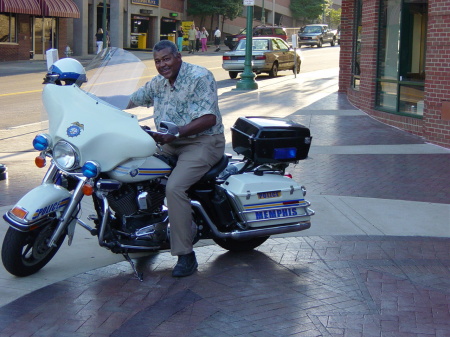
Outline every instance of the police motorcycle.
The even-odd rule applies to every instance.
[[[34,161],[38,167],[49,166],[41,184],[27,193],[3,217],[9,226],[2,244],[2,261],[7,271],[14,275],[23,277],[36,273],[51,260],[67,237],[70,246],[77,224],[98,238],[98,244],[114,253],[122,254],[130,264],[136,276],[142,279],[128,253],[160,251],[170,248],[170,221],[165,203],[165,184],[175,164],[173,158],[166,158],[157,154],[158,145],[151,136],[152,132],[177,134],[177,125],[162,122],[155,132],[140,125],[136,116],[125,111],[130,101],[130,96],[139,86],[146,67],[134,54],[118,48],[107,48],[97,55],[86,69],[75,59],[65,58],[54,63],[45,78],[42,99],[48,121],[48,132],[37,135],[32,142],[39,154]],[[305,197],[306,189],[286,173],[287,166],[307,157],[312,137],[308,128],[285,119],[254,117],[240,117],[232,128],[232,143],[236,158],[226,155],[187,192],[191,200],[193,219],[192,227],[194,240],[210,239],[228,251],[248,251],[260,246],[272,235],[306,230],[311,226],[310,218],[314,213]],[[94,214],[82,218],[85,197],[92,199]]]

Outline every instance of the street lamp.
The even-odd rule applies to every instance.
[[[252,30],[253,12],[254,0],[244,0],[244,5],[247,6],[247,12],[246,35],[246,45],[244,65],[244,70],[241,75],[241,79],[236,83],[236,89],[243,90],[254,90],[258,88],[258,85],[255,80],[256,75],[252,70],[252,38],[253,28]]]

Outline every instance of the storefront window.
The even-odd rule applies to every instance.
[[[427,13],[427,0],[381,0],[378,61],[377,108],[384,111],[420,117],[423,115],[425,68]]]
[[[354,37],[355,37],[353,45],[353,54],[352,77],[352,86],[355,90],[359,90],[360,84],[360,64],[361,56],[360,58],[361,50],[361,45],[362,23],[362,0],[355,0],[355,28]]]
[[[10,13],[8,14],[0,14],[0,43],[3,42],[16,43],[17,41],[17,33],[16,18],[15,14]]]

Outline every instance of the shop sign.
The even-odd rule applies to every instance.
[[[154,6],[159,7],[159,0],[131,0],[131,3],[134,4],[141,5]]]
[[[145,16],[142,16],[132,15],[132,19],[135,20],[150,20],[150,18]]]

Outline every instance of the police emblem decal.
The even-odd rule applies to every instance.
[[[84,125],[78,122],[74,122],[71,126],[67,128],[67,135],[70,137],[75,137],[79,136],[82,130],[84,130]]]

